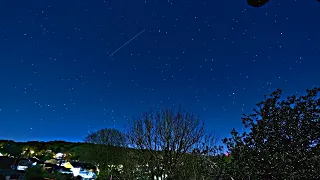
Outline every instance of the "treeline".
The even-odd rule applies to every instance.
[[[307,179],[312,180],[320,179],[320,97],[320,88],[315,88],[307,91],[306,95],[282,97],[282,91],[278,90],[267,96],[260,102],[251,114],[243,115],[242,122],[247,132],[240,133],[233,129],[230,137],[222,139],[230,155],[225,155],[223,148],[216,143],[221,140],[214,134],[207,132],[203,120],[198,116],[190,112],[176,111],[168,109],[144,113],[140,116],[133,118],[125,132],[113,129],[102,129],[87,136],[84,143],[49,142],[50,145],[34,146],[40,149],[56,149],[66,152],[73,152],[73,157],[99,166],[100,172],[99,178],[104,179],[144,179],[189,180],[260,179],[264,180],[281,179]],[[17,146],[23,147],[22,143]]]
[[[80,142],[76,143],[61,141],[53,141],[45,142],[37,141],[19,142],[15,142],[11,140],[0,140],[0,153],[5,156],[17,157],[21,154],[21,158],[28,158],[35,157],[42,161],[51,160],[49,159],[54,159],[57,153],[63,153],[66,155],[64,159],[67,160],[78,160],[84,162],[94,163],[95,154],[92,150],[98,148],[92,148],[95,146],[102,146],[100,145],[95,145],[91,143],[82,143]],[[110,146],[104,146],[100,149],[106,149],[108,152],[113,154],[113,156],[117,156],[119,152],[124,151],[122,147]]]
[[[294,95],[287,97],[282,97],[282,91],[278,90],[265,97],[257,106],[251,114],[243,115],[242,122],[246,132],[240,134],[234,128],[231,132],[231,137],[224,138],[223,142],[229,153],[227,157],[221,147],[217,145],[218,137],[205,131],[205,125],[201,118],[190,112],[167,110],[143,113],[140,117],[133,118],[125,132],[121,132],[113,129],[103,129],[88,135],[84,142],[106,145],[113,145],[133,148],[134,150],[122,152],[121,156],[123,161],[118,161],[109,153],[98,148],[93,148],[98,158],[96,162],[104,167],[105,179],[111,176],[121,179],[162,179],[187,180],[238,179],[263,179],[267,180],[278,179],[320,179],[320,102],[320,88],[314,88],[307,91],[305,95],[299,96]],[[121,170],[116,166],[110,167],[108,162],[114,162],[113,165],[121,165]]]
[[[258,8],[256,7],[262,7],[266,5],[270,0],[246,0],[248,5],[254,7]],[[277,2],[281,2],[278,0],[274,1]],[[320,2],[320,0],[317,0],[317,2]]]

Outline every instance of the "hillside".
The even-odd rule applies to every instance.
[[[45,160],[53,158],[57,153],[61,153],[65,154],[65,158],[69,160],[79,160],[81,161],[95,163],[95,159],[100,158],[95,156],[97,150],[106,152],[115,159],[117,159],[117,163],[121,163],[122,157],[121,159],[119,155],[130,149],[119,147],[110,146],[98,145],[87,143],[77,143],[62,141],[51,141],[47,142],[39,141],[16,142],[9,140],[0,140],[0,153],[4,155],[18,156],[20,153],[24,152],[23,155],[25,157],[36,157],[41,160]]]

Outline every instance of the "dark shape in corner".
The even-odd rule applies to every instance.
[[[271,0],[246,0],[248,4],[249,5],[253,7],[260,7],[264,5],[270,1]],[[317,0],[319,1],[320,1],[320,0]]]

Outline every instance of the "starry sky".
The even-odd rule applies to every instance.
[[[144,111],[181,106],[184,110],[193,112],[202,117],[208,131],[215,131],[222,138],[228,135],[233,127],[238,130],[242,129],[241,119],[242,113],[250,113],[257,103],[262,100],[264,94],[269,94],[277,88],[283,89],[285,95],[305,93],[305,89],[320,85],[320,22],[320,4],[315,0],[284,0],[273,0],[262,8],[253,8],[247,5],[245,0],[216,1],[204,0],[99,0],[92,1],[84,0],[29,0],[2,0],[0,6],[0,139],[11,139],[17,141],[39,140],[44,141],[54,140],[81,141],[91,131],[103,128],[114,128],[123,129],[131,117],[139,115]]]

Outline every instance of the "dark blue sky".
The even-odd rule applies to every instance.
[[[320,4],[315,0],[284,0],[273,0],[264,8],[252,8],[247,5],[245,0],[222,0],[218,1],[188,0],[100,0],[94,1],[72,0],[21,1],[3,0],[0,4],[0,118],[1,126],[0,139],[11,139],[19,141],[34,140],[52,140],[81,141],[88,132],[107,127],[124,128],[128,119],[146,110],[175,107],[179,104],[185,109],[196,113],[204,118],[208,130],[214,130],[222,137],[227,136],[233,127],[241,131],[241,114],[250,112],[257,102],[263,99],[263,94],[268,94],[277,88],[283,89],[286,96],[295,93],[301,94],[308,88],[320,85],[320,22]],[[141,31],[143,32],[110,57],[111,54]]]

